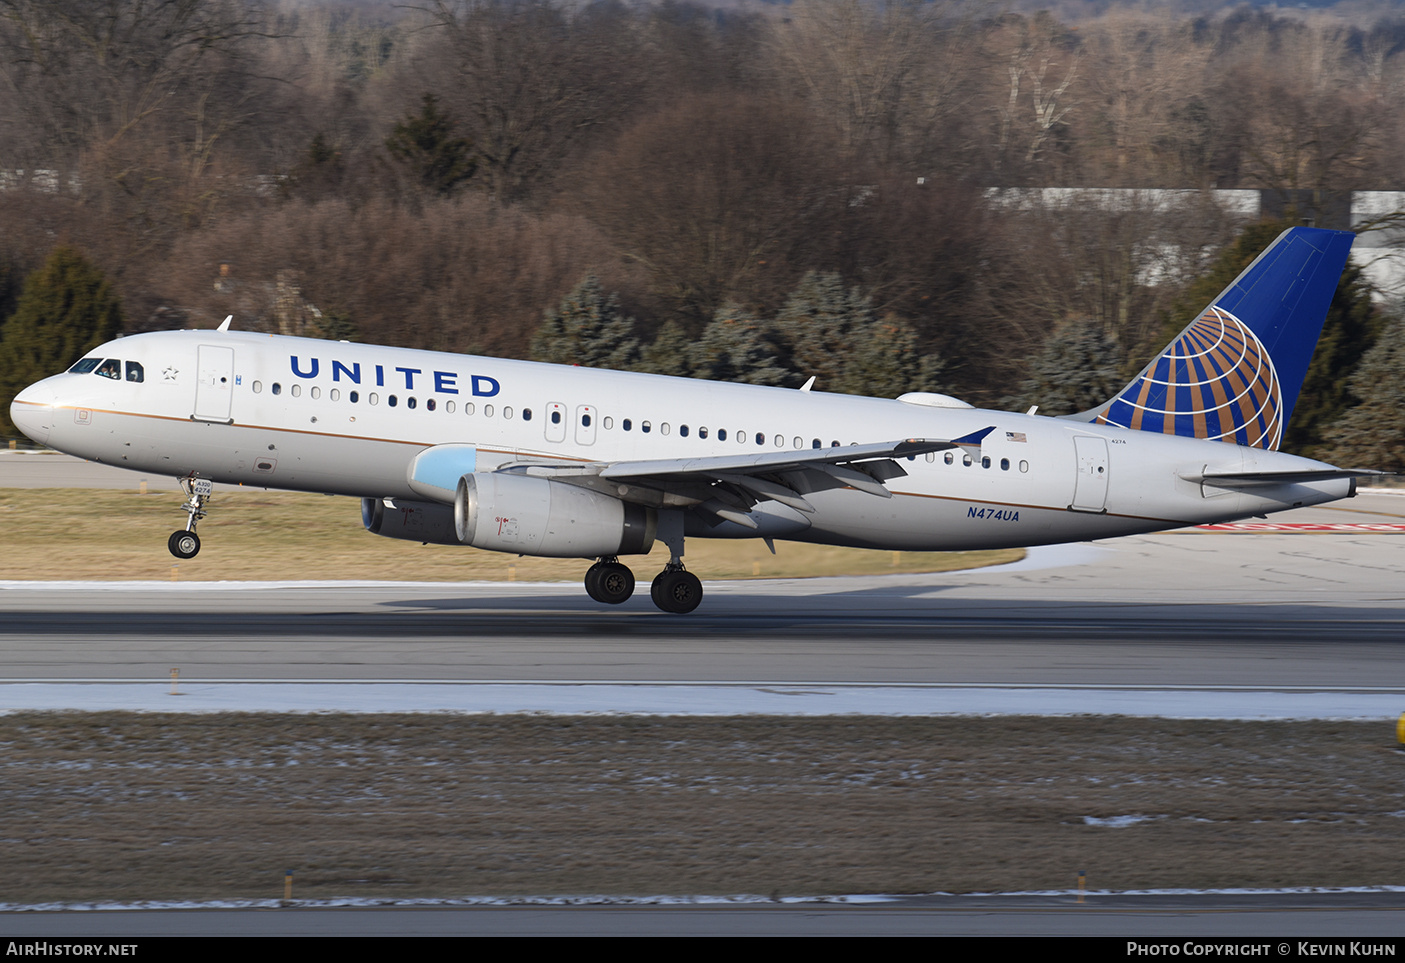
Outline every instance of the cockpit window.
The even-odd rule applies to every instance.
[[[144,374],[142,364],[135,362],[125,362],[126,380],[129,382],[141,383],[144,379]]]
[[[107,359],[100,364],[94,373],[100,376],[106,377],[115,380],[121,380],[122,376],[121,365],[121,361],[117,359]]]
[[[84,358],[75,363],[69,370],[72,373],[76,373],[83,374],[92,372],[95,367],[100,363],[101,359],[97,358]]]

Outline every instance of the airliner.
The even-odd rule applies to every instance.
[[[140,333],[98,346],[64,372],[27,387],[12,401],[11,419],[31,440],[89,460],[181,479],[187,521],[167,542],[172,555],[193,558],[215,483],[359,496],[365,528],[379,536],[518,554],[594,560],[584,574],[586,592],[597,602],[616,605],[632,597],[636,578],[620,557],[645,554],[660,540],[671,558],[651,584],[652,601],[665,612],[683,614],[699,606],[703,585],[684,565],[686,538],[778,539],[904,551],[972,550],[1089,540],[1232,520],[1354,496],[1361,470],[1344,469],[1278,451],[1354,235],[1297,226],[1279,237],[1114,398],[1085,413],[1055,417],[978,409],[949,396],[920,391],[884,399],[793,389],[736,384],[235,331],[229,318],[216,329]]]

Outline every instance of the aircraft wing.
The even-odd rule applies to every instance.
[[[502,466],[499,470],[518,471],[594,489],[621,499],[655,507],[689,508],[752,528],[757,526],[747,514],[759,501],[772,500],[809,514],[816,510],[804,496],[817,491],[847,487],[885,498],[892,497],[884,482],[907,475],[896,459],[956,448],[978,451],[982,440],[994,430],[993,426],[953,439],[911,439],[873,444],[674,459],[639,460],[571,466],[523,461]]]

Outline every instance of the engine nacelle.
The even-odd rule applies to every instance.
[[[455,529],[453,506],[403,499],[362,498],[363,525],[369,532],[386,537],[439,544],[460,545]]]
[[[657,531],[657,512],[582,488],[538,477],[509,473],[477,472],[460,477],[453,510],[457,540],[475,547],[524,555],[580,558],[649,553]]]

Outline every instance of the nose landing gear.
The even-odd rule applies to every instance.
[[[181,559],[193,558],[198,554],[201,544],[196,528],[198,521],[206,516],[205,506],[212,496],[213,483],[208,479],[186,476],[179,480],[188,500],[180,507],[189,514],[186,529],[174,531],[168,539],[168,548],[172,555]]]

